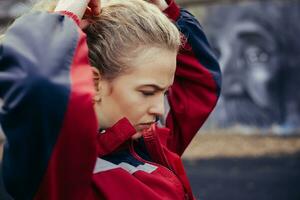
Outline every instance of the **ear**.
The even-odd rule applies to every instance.
[[[94,101],[97,102],[101,101],[102,91],[102,83],[101,85],[102,79],[103,79],[101,74],[99,70],[95,67],[92,67],[93,78],[94,86],[96,93],[95,91]]]
[[[101,83],[102,76],[100,72],[96,67],[92,67],[93,78],[94,86],[96,91],[99,91],[101,88],[100,81]]]

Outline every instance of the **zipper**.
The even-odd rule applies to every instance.
[[[142,162],[143,162],[154,165],[155,166],[160,167],[165,169],[176,176],[177,178],[178,180],[178,178],[174,172],[167,167],[164,166],[157,163],[156,163],[149,161],[146,160],[141,157],[135,152],[133,142],[133,140],[130,144],[129,149],[131,154],[138,160]]]
[[[132,140],[129,146],[130,153],[131,153],[133,157],[142,162],[150,164],[162,169],[164,169],[166,170],[176,178],[176,181],[183,192],[183,198],[186,200],[190,199],[189,198],[189,196],[186,192],[185,189],[177,175],[170,169],[169,168],[154,162],[148,161],[144,159],[137,154],[134,149],[133,141]]]
[[[155,155],[158,159],[159,163],[161,163],[170,170],[173,171],[173,170],[166,157],[160,144],[160,142],[157,135],[153,134],[153,132],[156,127],[152,127],[152,131],[146,132],[144,132],[143,137],[145,142],[146,148],[150,154],[151,155]],[[151,145],[151,149],[150,147]]]
[[[158,156],[160,161],[158,162],[161,162],[165,165],[161,166],[172,172],[177,178],[181,184],[182,187],[184,192],[184,199],[186,200],[190,199],[188,190],[185,186],[182,181],[178,176],[173,170],[173,169],[169,163],[169,162],[164,153],[158,137],[158,135],[153,133],[157,127],[153,126],[151,128],[152,131],[147,132],[149,131],[143,133],[143,135],[145,142],[146,147],[149,152],[150,150],[150,156],[154,154],[154,155]],[[133,142],[131,145],[133,146]],[[151,147],[149,146],[150,144],[151,146]]]

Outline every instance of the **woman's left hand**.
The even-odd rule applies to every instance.
[[[162,11],[166,9],[167,7],[168,9],[168,5],[166,1],[167,0],[148,0],[149,2],[155,5]]]
[[[78,17],[81,21],[80,26],[81,28],[85,28],[89,23],[89,18],[91,18],[100,14],[101,2],[100,0],[59,0],[55,9],[56,12],[63,11],[68,11],[78,16]]]

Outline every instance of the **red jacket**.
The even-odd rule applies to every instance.
[[[179,53],[174,83],[166,97],[166,103],[169,107],[164,118],[160,120],[160,124],[145,132],[142,139],[135,141],[129,140],[136,131],[125,117],[103,133],[97,133],[97,122],[92,103],[92,97],[94,93],[91,69],[88,62],[88,52],[85,35],[74,22],[79,20],[71,13],[58,14],[40,13],[29,14],[17,20],[8,31],[4,41],[0,47],[0,98],[5,101],[0,113],[0,120],[7,139],[5,147],[3,165],[4,182],[7,190],[16,199],[63,199],[81,200],[86,199],[150,199],[193,199],[192,192],[180,158],[186,148],[216,104],[220,90],[220,72],[218,64],[212,53],[201,27],[195,18],[185,10],[180,10],[174,2],[170,1],[165,13],[173,20],[185,37],[186,41]]]

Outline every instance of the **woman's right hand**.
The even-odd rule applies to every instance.
[[[166,1],[167,0],[148,0],[149,2],[155,5],[162,11],[164,11],[167,7],[168,9],[168,5]]]
[[[54,11],[56,12],[63,11],[67,11],[71,12],[76,15],[77,15],[80,20],[86,15],[91,16],[96,16],[100,14],[100,0],[59,0],[56,7]]]

